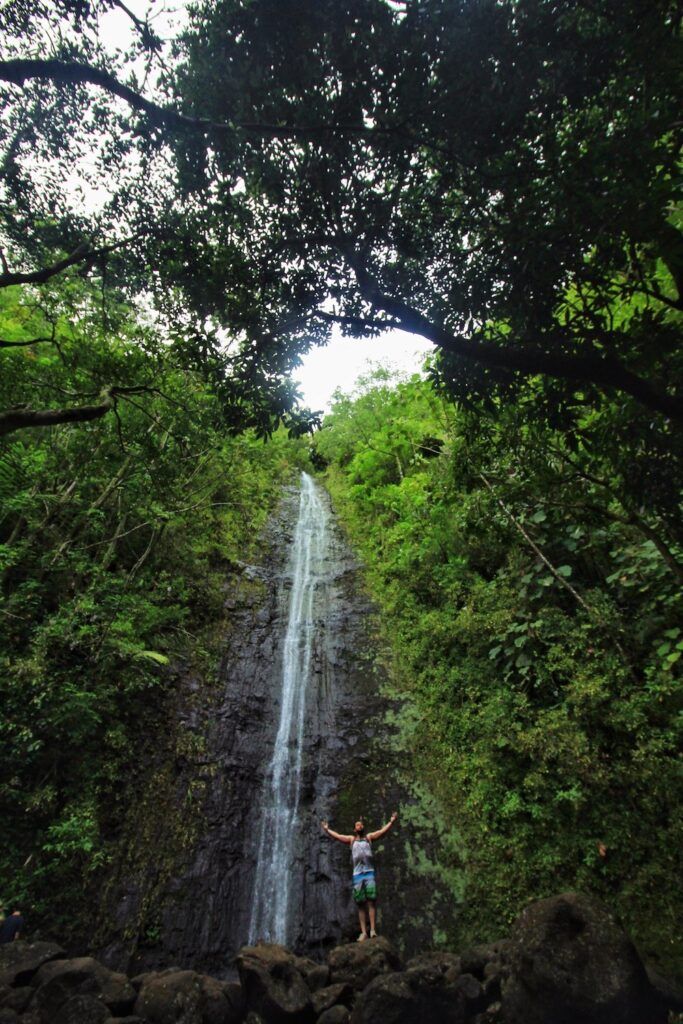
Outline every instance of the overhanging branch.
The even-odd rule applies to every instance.
[[[42,284],[71,266],[95,260],[128,244],[141,236],[141,231],[134,235],[113,243],[95,248],[91,247],[90,243],[83,242],[69,255],[51,265],[34,271],[22,272],[10,272],[5,262],[5,270],[0,276],[0,288],[21,284]]]
[[[360,124],[338,124],[301,126],[248,122],[215,121],[207,118],[192,117],[150,101],[103,69],[73,61],[26,59],[0,60],[0,79],[21,87],[29,80],[45,80],[61,86],[82,84],[96,86],[125,101],[128,105],[146,115],[153,124],[177,130],[210,131],[222,133],[233,133],[237,131],[266,138],[316,138],[330,133],[364,137],[406,136],[402,126],[367,126]],[[427,139],[419,144],[430,145]]]
[[[16,407],[0,412],[0,437],[22,429],[51,426],[63,423],[85,422],[94,420],[102,417],[115,408],[117,398],[132,394],[144,393],[149,390],[146,386],[123,387],[113,386],[103,389],[100,395],[100,401],[95,404],[64,408],[36,410],[26,406]]]
[[[683,420],[683,403],[634,374],[615,359],[604,357],[550,353],[535,346],[507,347],[455,334],[436,324],[403,301],[386,295],[353,252],[346,250],[345,254],[356,276],[361,294],[376,309],[384,312],[400,323],[402,329],[426,338],[444,351],[464,359],[490,367],[511,370],[526,376],[542,375],[596,386],[603,390],[615,390],[627,393],[643,405],[678,421]]]

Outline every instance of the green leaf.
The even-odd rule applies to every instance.
[[[165,655],[159,652],[151,650],[142,650],[138,652],[138,656],[147,658],[160,664],[165,665],[169,663],[169,658]]]

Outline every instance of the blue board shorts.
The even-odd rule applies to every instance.
[[[364,903],[369,900],[376,900],[377,896],[375,874],[374,870],[368,869],[353,875],[353,899],[358,904]]]

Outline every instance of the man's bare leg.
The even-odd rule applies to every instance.
[[[365,905],[363,904],[358,906],[358,910],[361,933],[357,941],[362,941],[368,938]],[[373,912],[374,914],[374,907]]]
[[[376,936],[376,931],[375,927],[376,919],[376,906],[374,901],[368,901],[368,910],[370,925],[370,937]]]

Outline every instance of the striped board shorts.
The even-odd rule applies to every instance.
[[[377,900],[375,873],[374,870],[366,868],[359,872],[353,874],[353,898],[356,903],[360,904],[370,900]]]

